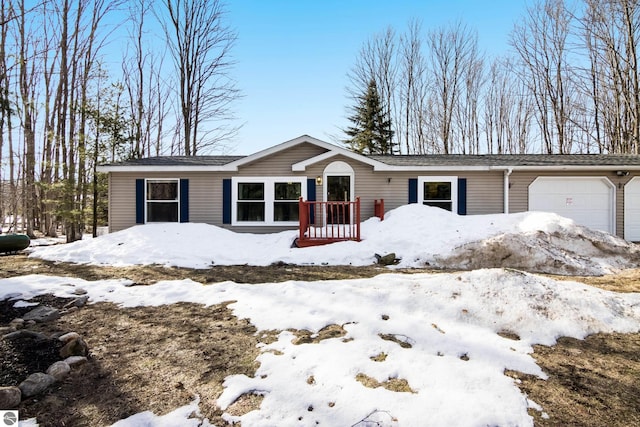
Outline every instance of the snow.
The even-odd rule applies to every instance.
[[[220,227],[198,223],[161,223],[141,225],[93,239],[85,239],[71,244],[32,248],[32,256],[49,260],[104,265],[127,266],[138,264],[153,264],[197,268],[207,268],[213,265],[269,265],[275,263],[330,265],[370,265],[376,261],[375,254],[395,253],[401,260],[398,267],[441,267],[461,269],[479,268],[473,261],[494,267],[512,267],[549,273],[601,275],[630,267],[633,260],[640,259],[640,253],[635,246],[615,236],[581,227],[570,220],[551,213],[531,212],[507,215],[503,214],[459,216],[440,209],[413,203],[387,212],[384,222],[374,217],[361,224],[362,242],[347,241],[319,247],[291,248],[298,231],[287,231],[270,234],[237,233]]]
[[[84,288],[92,303],[110,301],[123,307],[152,306],[184,302],[212,305],[227,302],[237,318],[247,318],[260,331],[279,331],[276,341],[260,345],[259,368],[254,376],[236,375],[227,377],[217,403],[224,412],[243,394],[252,393],[264,396],[259,408],[239,417],[225,412],[225,420],[252,426],[304,426],[327,425],[356,426],[533,426],[528,409],[544,413],[544,408],[520,391],[514,379],[503,374],[506,369],[547,378],[532,356],[533,344],[552,345],[561,335],[581,339],[594,332],[636,332],[640,330],[640,294],[622,294],[511,269],[495,268],[455,273],[427,274],[400,274],[390,270],[374,278],[312,282],[294,281],[253,285],[228,282],[204,285],[191,280],[165,281],[138,287],[128,280],[85,281],[79,278],[34,275],[0,279],[0,297],[23,301],[46,292],[68,298]],[[393,210],[384,221],[367,220],[361,228],[365,240],[304,249],[290,248],[295,231],[266,235],[239,234],[204,224],[158,224],[139,226],[117,233],[65,245],[36,248],[31,255],[51,260],[114,265],[159,264],[203,268],[216,264],[242,264],[267,265],[277,261],[300,264],[372,264],[375,253],[396,252],[404,267],[421,266],[460,256],[469,244],[481,245],[504,236],[541,239],[548,244],[540,249],[553,263],[571,261],[593,275],[622,268],[626,262],[616,247],[634,253],[635,247],[615,237],[576,226],[572,221],[551,214],[533,213],[460,217],[435,209],[415,205]],[[147,411],[118,422],[120,426],[210,425],[198,415],[198,400],[161,417]],[[294,330],[308,330],[315,336],[329,324],[342,328],[346,335],[294,345]],[[401,391],[367,387],[356,379],[360,374],[382,383],[393,379],[406,381],[408,389]],[[599,249],[598,257],[580,255],[593,240]]]

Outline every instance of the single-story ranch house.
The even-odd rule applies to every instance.
[[[463,215],[505,213],[539,210],[554,212],[587,226],[621,236],[630,241],[640,241],[640,155],[361,155],[335,145],[305,135],[247,156],[154,157],[102,165],[97,169],[109,175],[109,230],[113,232],[138,224],[152,222],[202,222],[242,232],[264,233],[298,228],[302,220],[313,225],[351,223],[369,218],[408,203],[422,203],[453,211]],[[304,214],[299,198],[323,205]],[[332,202],[338,204],[347,202],[345,210],[333,211]]]

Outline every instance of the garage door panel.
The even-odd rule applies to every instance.
[[[529,210],[553,212],[573,220],[578,224],[615,234],[615,188],[608,179],[601,177],[572,178],[566,177],[539,177],[529,186]]]
[[[624,194],[624,236],[627,240],[636,242],[640,241],[640,177],[635,177],[625,185]]]

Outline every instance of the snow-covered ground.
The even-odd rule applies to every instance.
[[[275,342],[261,347],[260,366],[254,377],[238,375],[228,377],[217,403],[225,411],[241,394],[254,393],[265,396],[259,409],[240,417],[224,415],[230,421],[239,421],[248,426],[486,426],[527,426],[533,423],[526,409],[544,410],[520,391],[513,378],[503,375],[506,368],[546,378],[531,356],[532,344],[553,344],[560,335],[581,338],[594,332],[634,332],[640,330],[640,294],[621,294],[508,269],[482,269],[462,273],[434,274],[384,274],[368,279],[314,282],[295,281],[250,285],[228,282],[204,285],[189,280],[160,282],[150,286],[131,286],[132,282],[117,280],[88,282],[81,279],[31,275],[0,280],[0,298],[11,297],[19,303],[43,292],[69,297],[79,286],[87,291],[91,302],[110,301],[123,306],[163,305],[183,301],[209,305],[234,300],[230,307],[239,318],[247,318],[260,330],[282,330]],[[160,264],[202,268],[222,264],[267,265],[277,261],[299,264],[372,264],[376,253],[396,252],[404,267],[435,265],[446,260],[467,258],[495,252],[494,240],[541,241],[528,257],[549,258],[551,264],[571,262],[593,275],[632,265],[622,253],[637,254],[635,246],[613,236],[588,230],[556,215],[539,213],[459,217],[437,209],[414,205],[393,210],[383,222],[373,219],[362,224],[363,240],[305,249],[290,248],[295,231],[268,235],[237,234],[217,227],[199,224],[147,225],[67,245],[34,248],[32,256],[61,261],[117,265]],[[118,427],[176,425],[199,425],[199,421],[186,419],[198,406],[196,401],[163,417],[144,412],[117,423]],[[315,333],[329,325],[339,325],[347,334],[315,343],[293,344],[290,329],[305,329]],[[406,392],[366,387],[355,378],[363,375],[382,383],[391,380],[406,380]],[[598,249],[592,257],[590,245]],[[504,338],[516,334],[520,339]]]
[[[437,208],[414,204],[398,208],[388,213],[384,221],[374,218],[361,223],[362,242],[342,242],[320,247],[291,248],[298,231],[264,234],[236,233],[216,226],[194,223],[178,224],[170,223],[141,225],[94,239],[86,239],[68,245],[34,248],[32,256],[54,261],[115,265],[152,264],[198,268],[207,268],[213,265],[267,265],[278,262],[298,264],[333,265],[369,265],[376,261],[375,254],[395,253],[401,259],[399,267],[441,267],[469,269],[481,266],[522,268],[531,271],[567,274],[599,275],[634,266],[640,258],[638,247],[615,236],[578,226],[573,221],[551,213],[531,212],[508,215],[503,214],[459,216]]]

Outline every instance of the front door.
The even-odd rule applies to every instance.
[[[340,175],[331,175],[326,177],[327,193],[327,202],[351,202],[351,177],[347,175],[339,176]],[[329,203],[327,205],[327,222],[330,224],[346,224],[350,223],[350,203],[339,204]]]

